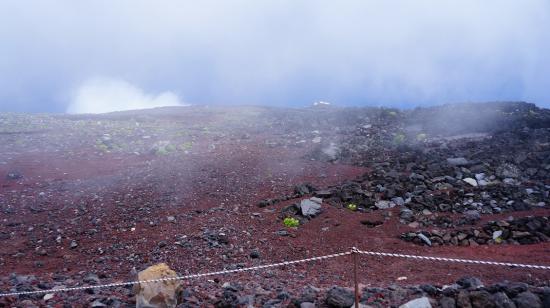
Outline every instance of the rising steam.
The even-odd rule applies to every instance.
[[[180,106],[184,105],[179,99],[177,95],[169,91],[154,95],[145,93],[142,89],[123,80],[110,78],[94,78],[83,83],[77,90],[72,101],[67,110],[68,113],[104,113],[117,111],[143,109],[168,106]]]

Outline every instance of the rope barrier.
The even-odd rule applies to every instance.
[[[539,269],[546,270],[550,270],[550,266],[538,265],[515,263],[502,262],[488,261],[465,259],[461,259],[441,257],[426,256],[412,255],[392,253],[377,252],[365,251],[358,250],[355,248],[351,248],[356,253],[367,255],[387,257],[393,257],[423,260],[440,261],[449,262],[466,263],[475,264],[492,265],[525,268]]]
[[[353,254],[357,254],[384,257],[393,257],[420,260],[451,262],[476,264],[502,266],[537,269],[546,270],[550,270],[550,266],[502,262],[476,260],[414,255],[381,252],[363,251],[353,246],[349,251],[327,255],[283,262],[255,266],[237,269],[226,270],[173,277],[169,277],[147,280],[143,280],[87,286],[73,287],[44,290],[28,291],[4,293],[0,293],[0,297],[26,295],[54,293],[59,292],[77,291],[91,289],[98,289],[105,288],[120,287],[144,283],[153,283],[177,280],[185,280],[210,276],[229,274],[283,266],[292,265],[301,263],[317,261],[340,257]]]
[[[354,252],[350,251],[328,255],[308,258],[297,260],[287,261],[278,263],[262,265],[251,267],[236,269],[187,275],[174,277],[168,277],[156,279],[131,281],[127,282],[115,283],[100,285],[87,286],[63,288],[44,290],[28,291],[4,293],[0,293],[0,297],[24,295],[41,294],[72,291],[77,291],[91,289],[95,289],[117,287],[146,283],[152,283],[177,280],[184,280],[203,277],[227,274],[251,271],[256,270],[291,265],[308,262],[323,260],[352,254]]]

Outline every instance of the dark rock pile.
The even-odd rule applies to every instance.
[[[383,307],[398,306],[410,300],[417,299],[423,299],[433,307],[442,307],[446,308],[457,307],[470,307],[474,308],[499,307],[548,307],[550,304],[550,288],[546,286],[544,287],[535,288],[525,283],[507,282],[499,283],[489,286],[484,286],[479,279],[472,277],[464,277],[452,285],[444,286],[436,286],[427,284],[413,287],[404,288],[397,286],[393,286],[386,288],[368,288],[364,289],[361,295],[361,302],[372,307]],[[418,307],[411,304],[409,307]]]
[[[405,207],[415,214],[427,211],[434,212],[462,213],[473,210],[485,213],[498,213],[506,211],[526,210],[535,207],[545,207],[550,188],[542,182],[530,182],[523,185],[511,185],[504,182],[505,178],[494,176],[492,182],[484,186],[473,186],[466,181],[470,176],[475,177],[469,169],[462,167],[450,166],[443,161],[430,167],[423,164],[409,164],[399,167],[384,163],[373,165],[374,170],[353,181],[349,181],[337,186],[315,191],[314,195],[324,199],[334,205],[346,206],[351,203],[356,204],[358,210],[362,211],[391,208],[397,206]],[[414,214],[403,219],[408,222],[416,220]],[[477,178],[483,178],[487,176],[478,174]]]
[[[444,225],[446,221],[432,221],[430,213],[463,213],[476,212],[481,215],[546,207],[550,194],[550,111],[525,103],[486,103],[478,104],[450,105],[409,111],[401,111],[390,109],[372,109],[363,116],[362,121],[354,120],[354,129],[345,133],[342,140],[331,140],[321,144],[308,158],[326,160],[327,150],[335,155],[331,160],[369,167],[371,171],[352,181],[348,181],[336,186],[316,189],[305,184],[296,187],[294,193],[279,198],[262,200],[258,205],[262,207],[273,205],[279,202],[312,194],[333,205],[346,208],[351,205],[359,212],[400,207],[402,223],[418,221],[420,225]],[[466,217],[454,225],[473,223]]]
[[[480,280],[474,277],[464,277],[453,284],[444,286],[426,285],[403,287],[395,285],[384,288],[365,288],[361,290],[359,300],[362,307],[397,307],[408,303],[410,307],[427,307],[413,305],[413,303],[423,303],[435,307],[470,307],[474,308],[499,307],[536,307],[541,308],[550,306],[550,288],[546,286],[535,287],[525,283],[509,282],[499,283],[485,287]],[[224,283],[223,291],[217,292],[213,301],[215,307],[238,307],[250,305],[256,307],[329,307],[333,308],[352,307],[355,301],[353,289],[336,286],[326,289],[321,289],[311,286],[305,286],[302,290],[295,293],[288,292],[283,289],[269,290],[258,288],[254,290],[249,290],[242,285],[234,283]],[[193,298],[195,304],[197,299]]]
[[[16,171],[11,171],[13,172],[9,172],[6,176],[6,179],[9,180],[18,180],[24,177],[23,176],[21,173],[20,173]]]
[[[473,228],[465,230],[436,230],[428,231],[403,233],[401,237],[403,240],[422,245],[438,246],[441,245],[458,245],[463,246],[493,244],[517,244],[524,245],[550,241],[550,224],[549,217],[531,217],[487,222],[482,228]]]
[[[354,131],[339,142],[338,160],[367,166],[376,163],[406,159],[414,159],[414,154],[427,149],[431,151],[438,146],[443,146],[442,151],[450,150],[457,145],[453,142],[463,138],[468,138],[475,142],[482,141],[479,145],[496,144],[491,141],[491,137],[497,137],[512,133],[521,139],[511,140],[498,140],[500,146],[509,145],[516,145],[529,143],[532,134],[546,134],[544,130],[550,127],[550,111],[546,109],[541,109],[532,104],[520,102],[504,102],[500,103],[464,104],[448,105],[404,111],[385,109],[371,110],[361,123],[357,125]],[[476,153],[478,149],[470,149],[470,154]],[[491,157],[479,152],[484,157]],[[498,153],[508,155],[515,153]]]
[[[402,223],[418,222],[422,225],[445,225],[445,221],[431,221],[431,213],[470,213],[475,212],[479,215],[546,207],[550,196],[550,111],[525,103],[488,103],[484,104],[453,105],[409,111],[398,111],[381,109],[370,113],[362,124],[357,125],[355,130],[338,143],[338,161],[369,167],[371,171],[358,179],[316,191],[315,195],[334,205],[345,207],[353,203],[359,212],[400,206]],[[453,225],[461,225],[472,223],[471,219],[465,217]]]
[[[474,308],[499,307],[535,308],[550,307],[550,287],[546,285],[535,286],[519,282],[502,282],[485,287],[480,280],[474,277],[465,277],[450,285],[441,286],[428,284],[413,286],[405,286],[392,285],[386,288],[377,288],[371,287],[360,290],[360,304],[364,307],[396,307],[406,304],[410,307],[470,307]],[[353,289],[336,286],[326,289],[322,289],[311,286],[305,286],[300,290],[290,291],[285,289],[284,285],[268,287],[230,282],[224,282],[213,287],[203,286],[190,287],[183,290],[181,296],[184,302],[177,307],[197,307],[202,306],[217,307],[352,307],[355,301]],[[85,303],[87,307],[129,307],[135,304],[134,295],[131,287],[119,287],[108,289],[87,290],[80,292],[66,292],[14,297],[0,298],[0,307],[23,306],[27,307],[52,306],[62,303],[78,302]],[[49,288],[60,283],[73,284],[73,279],[60,277],[60,281],[53,284],[42,282],[31,276],[14,276],[8,278],[10,284],[15,285],[14,290],[37,290]],[[93,275],[85,281],[87,285],[94,285],[103,280]],[[201,293],[201,288],[209,289]],[[421,303],[423,306],[414,306]]]

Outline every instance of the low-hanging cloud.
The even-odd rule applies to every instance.
[[[6,0],[0,3],[0,110],[24,110],[65,111],[71,102],[72,86],[93,76],[113,76],[139,86],[147,93],[158,93],[167,89],[185,94],[185,100],[195,104],[240,104],[305,105],[320,100],[349,105],[389,105],[406,107],[459,101],[526,100],[550,107],[550,30],[550,1],[544,0],[346,0],[342,1],[276,0],[178,1],[174,0],[62,1],[41,0],[29,1]]]
[[[73,100],[67,109],[67,113],[105,113],[117,111],[145,109],[152,108],[170,106],[180,106],[184,105],[179,99],[177,95],[171,92],[163,92],[157,95],[147,94],[141,89],[121,79],[107,78],[104,77],[100,78],[96,77],[83,83],[75,92]]]

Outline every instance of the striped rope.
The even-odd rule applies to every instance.
[[[424,260],[463,263],[501,266],[550,270],[550,266],[514,263],[463,259],[440,257],[413,255],[381,252],[363,251],[353,247],[349,251],[327,255],[296,260],[244,268],[203,273],[172,277],[168,277],[156,279],[131,281],[127,282],[114,283],[99,285],[85,286],[53,289],[45,290],[28,291],[4,293],[0,293],[0,297],[26,295],[54,293],[59,292],[77,291],[91,289],[100,289],[105,288],[120,287],[145,283],[153,283],[177,280],[185,280],[210,276],[220,275],[251,271],[284,266],[329,259],[354,254],[358,254],[385,257],[394,257],[418,260]]]
[[[187,275],[174,277],[168,277],[156,279],[131,281],[127,282],[114,283],[99,285],[62,288],[44,290],[28,291],[4,293],[0,293],[0,297],[25,295],[42,294],[62,292],[87,290],[88,289],[100,289],[105,288],[120,287],[145,283],[153,283],[178,280],[185,280],[210,276],[229,274],[278,267],[297,264],[301,263],[317,261],[349,255],[354,252],[350,250],[350,251],[321,256],[302,259],[271,264],[261,265],[251,267],[236,269]]]
[[[393,253],[362,251],[354,247],[352,250],[356,253],[367,255],[386,257],[394,257],[412,259],[420,260],[439,261],[448,262],[465,263],[474,264],[491,265],[524,268],[539,269],[546,270],[550,270],[550,266],[540,265],[536,265],[516,263],[500,262],[465,259],[450,258],[442,257],[424,256],[403,254]]]

